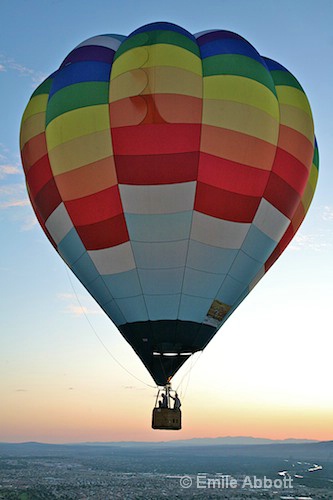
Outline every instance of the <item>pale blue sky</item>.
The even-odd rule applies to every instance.
[[[333,171],[332,167],[333,5],[331,0],[211,0],[204,2],[185,0],[154,1],[125,0],[121,2],[97,0],[0,0],[0,212],[1,236],[0,397],[13,412],[31,407],[33,396],[47,398],[45,394],[80,387],[83,402],[98,386],[105,398],[110,388],[120,394],[123,387],[142,386],[116,364],[98,342],[77,301],[64,264],[49,243],[37,224],[27,199],[19,156],[19,129],[21,116],[32,92],[41,80],[55,70],[62,60],[78,43],[96,34],[111,33],[128,34],[141,25],[155,21],[171,21],[194,33],[215,27],[235,31],[247,39],[263,55],[279,61],[297,77],[308,96],[313,112],[320,157],[320,176],[316,194],[306,220],[290,247],[225,325],[193,368],[187,398],[195,406],[196,391],[208,388],[212,399],[230,400],[245,397],[277,400],[284,406],[296,400],[293,385],[296,381],[301,406],[322,405],[333,414],[331,383],[332,322],[331,313],[333,294]],[[72,281],[91,322],[107,346],[127,368],[150,385],[152,381],[109,320],[105,318],[73,276]],[[145,406],[149,411],[152,401],[151,390],[145,387]],[[17,434],[4,431],[0,440],[14,440]],[[31,439],[28,430],[21,439]],[[133,391],[128,391],[128,397],[134,398]]]

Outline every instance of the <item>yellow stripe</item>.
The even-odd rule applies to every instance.
[[[41,112],[45,112],[46,110],[48,99],[48,94],[41,94],[31,98],[24,112],[22,119],[22,124],[30,117],[36,114]]]
[[[298,108],[302,110],[306,113],[312,118],[312,114],[310,106],[307,98],[305,94],[300,90],[296,88],[288,86],[277,86],[276,89],[279,102],[282,104],[290,105]]]
[[[20,139],[20,149],[22,150],[25,144],[32,138],[41,133],[45,131],[45,119],[46,113],[44,112],[33,115],[25,121],[21,128]]]
[[[247,104],[262,110],[270,115],[277,120],[279,120],[279,111],[278,102],[275,96],[267,87],[256,81],[245,77],[230,75],[216,75],[212,76],[204,77],[204,84],[203,91],[204,99],[219,99]]]
[[[76,109],[60,115],[49,123],[46,129],[46,136],[48,149],[49,151],[61,144],[71,140],[77,137],[85,136],[95,132],[101,131],[110,128],[109,119],[109,111],[107,103],[102,105],[90,106]]]
[[[277,146],[279,129],[279,122],[270,115],[260,109],[246,104],[233,101],[219,100],[214,100],[204,99],[202,123],[236,131],[259,138]]]
[[[136,96],[141,94],[148,85],[148,77],[145,70],[141,69],[135,69],[128,71],[111,80],[109,90],[109,102],[114,102],[123,99],[123,98]]]
[[[62,173],[72,170],[110,156],[113,154],[112,149],[111,138],[109,129],[104,131],[98,132],[85,136],[81,136],[64,143],[49,151],[49,155],[52,171],[55,176]]]
[[[140,69],[129,71],[120,75],[111,81],[110,86],[110,102],[114,102],[123,98],[137,95],[146,94],[157,93],[161,94],[166,93],[183,95],[187,95],[200,98],[202,97],[202,77],[192,72],[179,68],[167,66],[161,66],[159,67]]]
[[[314,190],[310,184],[309,183],[306,187],[304,192],[302,198],[301,202],[304,208],[304,209],[306,213],[310,205],[314,194]]]
[[[315,191],[318,179],[318,169],[313,165],[311,168],[310,175],[308,181],[308,185],[310,185],[313,191]]]
[[[281,117],[280,120],[282,124],[296,130],[302,134],[309,139],[309,141],[313,143],[314,139],[314,127],[312,118],[306,113],[301,109],[297,107],[289,105],[281,104],[280,107],[280,113]]]
[[[135,48],[128,51],[121,55],[113,64],[111,74],[111,80],[112,80],[121,74],[133,69],[165,66],[178,67],[192,72],[199,75],[202,75],[202,65],[201,60],[199,57],[185,49],[174,45],[164,44],[155,44],[153,45]]]

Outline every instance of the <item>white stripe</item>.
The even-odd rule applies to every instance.
[[[88,253],[95,265],[100,274],[105,275],[110,274],[114,274],[130,270],[135,268],[135,264],[132,251],[130,242],[127,242],[110,248],[99,250],[92,250],[88,251]]]
[[[290,224],[290,220],[276,208],[265,199],[263,197],[259,206],[255,216],[253,220],[253,224],[264,233],[272,239],[278,243]]]
[[[107,36],[99,35],[101,36],[92,37],[84,41],[75,47],[75,49],[76,49],[80,47],[94,45],[103,46],[112,49],[116,51],[120,45],[121,41],[111,36]]]
[[[193,221],[190,239],[214,246],[229,249],[239,249],[243,242],[249,229],[251,224],[226,221],[194,211],[193,214]]]
[[[186,183],[144,186],[138,185],[119,185],[120,194],[125,213],[142,214],[161,214],[174,213],[192,210],[194,205],[196,182],[188,182]]]
[[[65,207],[64,203],[60,203],[60,204],[52,213],[48,218],[45,223],[46,227],[56,244],[58,245],[60,242],[68,233],[73,227],[73,224],[71,220]]]

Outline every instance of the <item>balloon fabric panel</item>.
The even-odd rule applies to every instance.
[[[172,23],[153,23],[140,28],[127,37],[120,35],[100,35],[82,42],[64,60],[59,69],[41,84],[31,97],[22,119],[20,143],[29,196],[37,218],[54,247],[138,354],[157,384],[164,385],[177,371],[193,352],[203,349],[226,320],[281,254],[297,231],[311,203],[318,177],[318,155],[309,103],[299,82],[280,64],[261,56],[250,43],[237,34],[221,30],[213,30],[195,35]]]

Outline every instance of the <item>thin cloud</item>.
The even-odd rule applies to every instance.
[[[1,200],[0,205],[0,209],[7,209],[17,207],[25,207],[30,204],[24,183],[15,183],[13,184],[7,184],[0,186],[0,194]]]
[[[322,219],[325,221],[333,221],[333,207],[331,206],[324,206],[323,209],[322,215]]]
[[[2,54],[0,57],[1,60],[0,65],[0,71],[4,72],[5,71],[14,71],[23,77],[27,77],[31,79],[34,84],[38,84],[42,82],[46,77],[46,75],[40,71],[36,70],[18,62],[11,58],[8,58]]]
[[[17,165],[9,164],[1,164],[0,167],[0,180],[2,180],[4,179],[8,176],[21,174],[21,170]]]
[[[87,300],[90,300],[85,296],[81,295],[77,295],[69,293],[60,293],[56,296],[61,300],[67,302],[65,306],[64,312],[75,316],[98,315],[103,314],[101,310],[95,307],[86,304]]]

